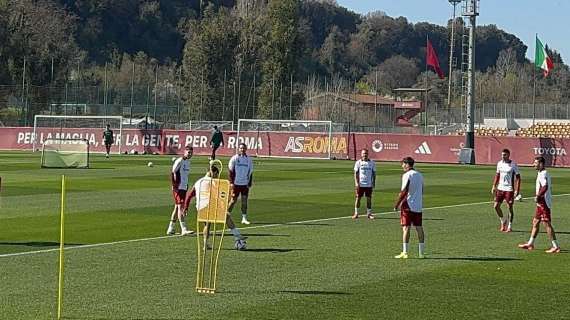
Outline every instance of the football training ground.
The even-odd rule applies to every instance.
[[[63,319],[520,319],[538,316],[545,319],[570,319],[570,170],[549,168],[552,178],[554,199],[553,224],[562,248],[561,254],[549,255],[543,251],[551,246],[542,229],[533,252],[517,249],[517,244],[528,240],[532,214],[536,171],[532,168],[522,168],[522,202],[516,202],[514,232],[507,234],[498,231],[499,222],[492,208],[490,190],[495,168],[490,166],[472,166],[416,164],[425,179],[424,208],[427,259],[417,259],[417,239],[412,232],[410,259],[393,259],[401,250],[401,231],[398,214],[392,212],[393,203],[400,186],[401,169],[398,163],[377,163],[378,177],[373,204],[376,220],[352,219],[354,196],[352,161],[255,159],[254,186],[250,194],[249,226],[238,224],[248,243],[248,251],[234,251],[231,235],[226,238],[220,259],[217,295],[204,295],[195,293],[196,261],[196,237],[164,236],[172,208],[169,176],[171,156],[115,156],[108,160],[100,155],[93,155],[90,169],[39,169],[39,154],[19,152],[1,152],[0,158],[0,319],[55,319],[57,312],[59,223],[61,174],[67,176],[65,273]],[[192,159],[191,183],[206,172],[206,157],[196,157]],[[239,223],[239,204],[233,211]],[[189,225],[195,230],[192,210]]]

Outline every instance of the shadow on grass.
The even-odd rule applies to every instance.
[[[530,234],[530,226],[528,230],[512,230],[513,233],[523,233]],[[557,231],[555,228],[555,233],[558,234],[570,234],[570,231]],[[542,230],[538,232],[540,233],[538,234],[547,234],[546,231]],[[541,224],[541,229],[543,229],[542,225]]]
[[[289,293],[293,294],[310,295],[349,295],[351,294],[346,292],[330,291],[310,290],[282,290],[276,292],[281,293]]]
[[[296,225],[301,226],[332,226],[331,224],[323,223],[297,223],[291,222],[293,223],[285,223],[285,225],[296,226]]]
[[[276,248],[255,248],[251,249],[247,249],[242,252],[250,252],[269,253],[286,253],[296,251],[303,251],[306,249],[294,249]]]
[[[456,257],[433,257],[429,256],[425,259],[435,260],[466,261],[476,261],[487,262],[508,261],[521,261],[524,260],[519,258],[503,257],[486,257],[478,256]]]
[[[267,234],[259,233],[254,233],[248,234],[244,233],[243,236],[252,237],[290,237],[290,235],[284,234],[271,234],[265,233]],[[232,234],[228,235],[226,236],[232,236],[230,235]]]
[[[57,247],[60,245],[59,242],[55,242],[35,241],[30,241],[26,242],[0,242],[0,246],[4,245],[9,246],[22,246],[37,247],[41,248],[48,247]],[[65,243],[65,246],[81,246],[85,244],[69,243]]]

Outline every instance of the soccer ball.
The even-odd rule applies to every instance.
[[[147,166],[149,167],[153,167],[153,163],[152,162],[148,162]]]
[[[246,247],[246,241],[244,240],[236,240],[234,245],[235,249],[240,251],[248,249]]]

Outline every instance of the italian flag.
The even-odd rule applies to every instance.
[[[535,66],[543,70],[544,77],[547,77],[552,69],[554,68],[554,65],[551,58],[548,55],[542,43],[539,39],[540,38],[536,37],[536,41],[535,62]]]

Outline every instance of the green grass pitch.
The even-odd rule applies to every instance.
[[[374,212],[379,213],[375,221],[349,219],[353,209],[352,161],[255,159],[255,174],[250,203],[250,226],[238,225],[248,237],[248,251],[234,251],[231,237],[227,237],[221,256],[217,295],[208,296],[195,293],[196,237],[164,237],[172,205],[169,183],[170,156],[115,156],[108,160],[99,154],[92,157],[92,169],[82,170],[39,169],[39,154],[3,151],[0,155],[1,190],[0,195],[0,319],[54,319],[56,315],[60,178],[63,173],[68,178],[66,257],[64,319],[470,319],[523,319],[538,315],[545,319],[570,319],[570,169],[551,169],[554,195],[553,223],[563,250],[558,256],[543,253],[549,246],[546,234],[541,232],[534,252],[517,249],[517,244],[527,240],[534,206],[530,199],[516,203],[514,233],[506,234],[497,231],[498,221],[491,207],[490,188],[494,167],[423,164],[416,165],[425,177],[424,221],[428,259],[417,260],[417,240],[412,233],[410,260],[397,260],[392,257],[401,251],[401,232],[398,215],[390,212],[400,183],[401,169],[397,163],[378,163],[378,184],[374,196]],[[534,192],[535,170],[522,168],[523,195],[530,198]],[[192,159],[191,182],[204,174],[207,161],[204,156]],[[148,160],[156,165],[147,168]]]

